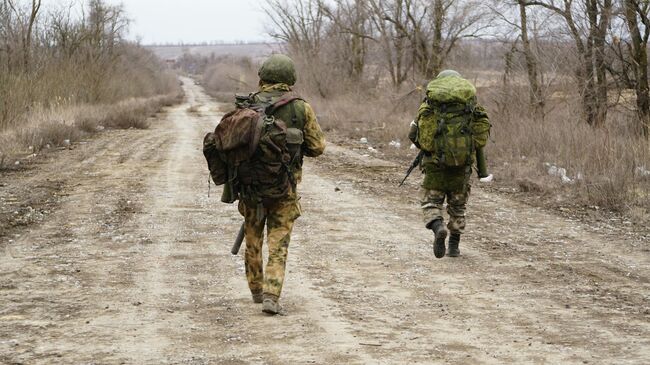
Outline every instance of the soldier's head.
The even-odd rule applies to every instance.
[[[275,54],[271,56],[263,63],[258,72],[259,77],[261,82],[270,84],[283,83],[291,86],[295,84],[296,78],[295,66],[293,60],[287,56],[282,54]]]
[[[448,69],[446,70],[444,70],[439,73],[436,78],[441,79],[439,78],[452,77],[462,77],[460,73],[454,70]]]

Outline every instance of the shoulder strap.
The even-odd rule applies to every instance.
[[[304,100],[298,94],[291,92],[285,94],[279,99],[274,103],[270,105],[265,109],[265,114],[270,115],[274,113],[280,108],[296,100]]]

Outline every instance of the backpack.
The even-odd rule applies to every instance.
[[[418,114],[418,134],[417,139],[421,149],[431,154],[438,165],[448,167],[457,167],[472,165],[474,148],[471,125],[476,104],[476,89],[470,82],[460,77],[449,76],[432,80],[427,87],[427,94]]]
[[[225,185],[232,191],[231,196],[226,202],[233,202],[240,198],[251,204],[267,203],[288,196],[295,184],[293,176],[289,167],[293,157],[289,147],[287,128],[285,122],[272,116],[277,109],[300,98],[294,94],[288,94],[272,104],[250,104],[250,100],[245,101],[239,96],[236,103],[237,109],[224,115],[212,134],[208,133],[204,138],[203,150],[212,179],[216,185]]]

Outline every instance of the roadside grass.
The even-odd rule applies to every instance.
[[[181,102],[183,98],[181,91],[176,93],[146,98],[133,98],[113,104],[105,104],[91,105],[87,104],[75,105],[63,105],[52,108],[37,108],[22,117],[21,123],[16,127],[7,129],[0,133],[0,169],[6,169],[19,163],[22,159],[36,155],[58,147],[65,147],[88,136],[107,129],[146,129],[150,127],[149,118],[153,116],[167,106],[173,105]]]

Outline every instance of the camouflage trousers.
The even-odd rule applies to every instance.
[[[424,223],[428,229],[434,220],[443,219],[443,204],[447,199],[447,212],[449,216],[448,228],[451,233],[463,234],[465,227],[465,216],[466,206],[470,192],[469,183],[466,188],[462,188],[455,191],[446,191],[422,188],[421,207],[423,211]]]
[[[246,241],[245,258],[245,269],[249,287],[252,293],[262,293],[279,297],[281,293],[284,280],[286,263],[291,234],[294,222],[302,214],[297,195],[293,194],[291,196],[265,208],[260,205],[248,206],[243,202],[239,202],[239,210],[245,219],[245,237]],[[267,233],[268,257],[265,269],[263,267],[262,249],[264,238],[264,229],[266,225]]]

